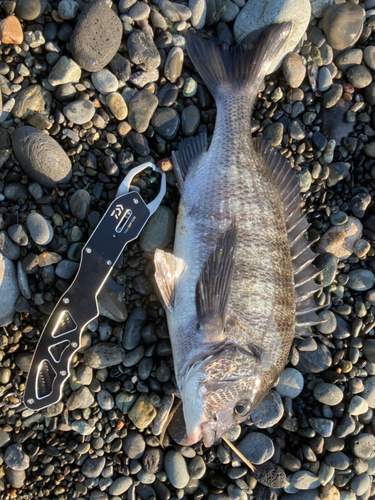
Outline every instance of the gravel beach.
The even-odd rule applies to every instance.
[[[0,499],[170,500],[366,500],[375,497],[375,202],[375,0],[270,0],[191,0],[180,2],[165,0],[1,0],[0,9]],[[252,134],[266,136],[295,170],[310,227],[307,235],[318,255],[314,263],[321,272],[316,279],[323,287],[316,297],[323,323],[312,329],[312,337],[295,339],[285,368],[275,386],[243,425],[232,428],[225,437],[256,467],[253,473],[221,438],[209,450],[200,443],[190,446],[185,431],[165,314],[156,294],[153,259],[156,248],[172,251],[179,198],[173,172],[167,172],[167,195],[136,241],[129,244],[99,296],[100,316],[87,325],[60,402],[39,412],[6,406],[19,400],[12,393],[22,394],[35,346],[51,311],[78,271],[81,250],[115,195],[119,184],[132,167],[147,161],[167,161],[182,139],[205,132],[211,140],[216,116],[215,103],[184,50],[186,30],[192,29],[231,45],[242,40],[249,32],[272,22],[294,21],[287,49],[276,61],[259,92],[252,116]],[[158,191],[158,177],[149,168],[134,181],[133,188],[148,202]]]

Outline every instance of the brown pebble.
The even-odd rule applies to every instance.
[[[170,159],[169,158],[165,158],[165,159],[160,160],[157,162],[157,166],[164,172],[165,172],[169,171],[172,167],[172,163]]]
[[[129,123],[125,121],[121,122],[120,122],[117,127],[117,131],[121,137],[125,137],[131,130],[131,127]]]
[[[57,263],[62,260],[62,258],[59,254],[52,252],[45,252],[39,255],[39,267],[44,267],[53,264]]]
[[[361,222],[356,217],[348,217],[348,221],[346,223],[339,226],[333,226],[322,236],[318,244],[317,249],[319,253],[327,252],[331,253],[341,260],[345,259],[353,253],[355,242],[361,238],[363,227]]]
[[[2,43],[7,44],[20,45],[23,41],[23,31],[20,23],[18,19],[14,16],[8,16],[0,22],[0,39]]]
[[[353,86],[349,83],[346,82],[342,84],[344,92],[348,94],[353,94],[355,90]]]

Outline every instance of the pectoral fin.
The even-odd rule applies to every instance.
[[[224,328],[230,291],[234,270],[234,260],[238,231],[237,225],[234,221],[224,234],[220,237],[215,249],[204,265],[196,285],[196,306],[198,321],[201,326],[206,323],[215,324],[219,323],[223,331]]]
[[[172,311],[174,306],[175,294],[178,282],[186,268],[185,261],[173,255],[174,254],[167,253],[162,250],[156,250],[154,260],[156,270],[155,271],[155,277],[158,287],[161,300],[165,309]]]

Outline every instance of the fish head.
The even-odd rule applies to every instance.
[[[191,443],[197,443],[202,437],[206,448],[210,446],[233,426],[247,420],[251,412],[263,396],[265,392],[261,379],[261,371],[259,351],[255,349],[249,349],[236,345],[225,346],[216,353],[197,361],[188,368],[182,380],[181,391],[187,435]]]

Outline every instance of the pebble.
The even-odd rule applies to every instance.
[[[66,117],[70,121],[75,124],[80,125],[84,124],[90,121],[93,117],[95,113],[95,109],[94,104],[90,101],[81,99],[68,104],[63,108],[63,112]]]
[[[237,444],[237,448],[251,463],[255,465],[262,464],[268,460],[273,456],[275,451],[273,442],[269,437],[262,433],[256,432],[251,432]]]
[[[125,351],[120,347],[112,343],[108,342],[101,342],[96,344],[85,351],[84,356],[85,363],[89,366],[94,369],[102,369],[121,364],[125,357]]]
[[[69,200],[69,206],[72,216],[80,220],[85,220],[89,214],[91,198],[88,192],[82,189],[79,189],[73,193]]]
[[[0,294],[2,298],[0,305],[0,326],[7,326],[12,320],[15,313],[15,304],[20,292],[18,284],[16,270],[14,264],[10,259],[1,253],[0,254]]]
[[[36,112],[41,114],[48,115],[51,107],[52,97],[50,92],[39,85],[32,85],[17,94],[12,112],[13,116],[20,118],[28,118]]]
[[[29,456],[26,453],[22,445],[18,443],[10,444],[5,451],[4,456],[4,461],[7,466],[16,471],[23,471],[29,468],[30,462]]]
[[[365,291],[371,289],[375,283],[375,275],[370,271],[366,269],[357,269],[350,272],[349,277],[348,287],[356,291]]]
[[[333,226],[323,235],[318,243],[317,247],[318,253],[329,252],[339,259],[340,261],[350,256],[353,252],[356,241],[362,237],[362,233],[363,227],[360,221],[354,217],[348,217],[348,221],[346,223],[339,226]]]
[[[178,452],[174,450],[169,450],[166,454],[164,460],[164,465],[167,476],[173,487],[180,489],[183,488],[188,484],[189,480],[189,473],[185,458]]]
[[[181,74],[184,59],[183,50],[179,47],[173,47],[169,52],[165,63],[164,70],[164,74],[167,79],[173,84]]]
[[[120,495],[122,495],[128,491],[132,484],[132,479],[129,477],[125,476],[121,476],[113,481],[109,488],[108,493],[114,497],[112,498],[118,497],[116,498],[121,498]],[[90,495],[90,500],[91,500],[91,496]],[[107,496],[105,500],[107,500]],[[95,500],[97,499],[92,499]]]
[[[41,215],[35,212],[31,212],[27,218],[27,226],[33,241],[39,245],[46,245],[51,242],[53,237],[54,233],[53,229],[50,223]]]
[[[119,80],[123,82],[127,82],[131,76],[131,65],[129,60],[120,53],[116,53],[114,57],[110,60],[109,66],[112,72],[117,78]]]
[[[375,450],[375,437],[371,434],[366,433],[362,433],[352,438],[350,443],[350,447],[353,454],[357,457],[366,460],[373,458]]]
[[[117,91],[119,83],[115,75],[105,68],[101,70],[93,73],[92,72],[91,79],[95,87],[101,94],[106,95],[109,93]]]
[[[122,24],[120,20],[113,10],[109,7],[105,1],[100,0],[91,3],[84,8],[79,17],[70,39],[72,55],[77,64],[87,71],[96,72],[105,67],[115,55],[120,45],[123,31]]]
[[[87,408],[92,405],[95,401],[94,397],[87,386],[82,386],[76,391],[74,391],[68,399],[66,403],[67,408],[71,411],[78,409],[83,409]]]
[[[159,106],[162,107],[168,107],[175,103],[177,99],[178,95],[178,87],[174,84],[168,82],[160,88],[159,93],[158,91],[157,97],[159,101]]]
[[[253,423],[259,428],[269,428],[276,424],[280,421],[283,416],[284,411],[284,407],[282,402],[281,397],[278,392],[272,390],[267,394],[266,394],[256,408],[252,411],[251,416]]]
[[[172,140],[176,135],[178,131],[180,123],[179,115],[174,109],[170,108],[159,108],[155,113],[152,118],[151,123],[156,133],[166,140]]]
[[[134,30],[129,37],[127,41],[129,56],[130,60],[135,64],[139,65],[142,64],[150,68],[155,68],[159,67],[161,61],[159,52],[156,47],[153,39],[150,34],[146,32],[138,30]]]
[[[350,486],[354,493],[359,497],[365,494],[369,489],[371,485],[371,481],[370,476],[365,473],[363,473],[353,478],[350,483]]]
[[[130,410],[128,414],[129,418],[138,429],[143,429],[149,425],[155,417],[157,412],[155,408],[147,395],[141,395],[137,400]]]
[[[321,283],[323,287],[327,287],[327,286],[331,285],[335,278],[337,272],[338,258],[331,253],[327,252],[319,254],[315,260],[314,264],[317,268],[322,270],[321,276]]]
[[[323,31],[327,39],[328,44],[334,49],[339,50],[345,49],[353,45],[359,38],[361,34],[363,26],[363,10],[359,5],[349,2],[330,6],[325,12],[323,16],[322,23]]]
[[[348,49],[339,53],[335,59],[335,63],[337,67],[345,73],[351,67],[355,65],[359,65],[362,63],[363,53],[362,49]]]
[[[359,396],[354,396],[351,400],[348,409],[348,413],[351,415],[361,415],[365,414],[368,410],[369,409],[368,404],[366,400]]]
[[[161,0],[159,3],[159,7],[164,16],[168,18],[173,22],[185,21],[189,20],[192,14],[191,9],[182,4],[180,4],[167,0]]]
[[[106,97],[106,102],[109,108],[117,120],[123,120],[127,117],[128,113],[128,109],[126,104],[123,98],[120,93],[114,92],[110,92]]]
[[[321,485],[320,481],[316,475],[309,471],[298,471],[291,476],[290,481],[293,486],[299,490],[311,490],[320,486]]]
[[[24,38],[23,33],[22,27],[18,19],[14,16],[8,16],[0,21],[0,38],[1,42],[5,44],[18,45],[22,43]]]
[[[140,21],[148,18],[150,13],[150,8],[147,4],[143,3],[136,3],[131,9],[129,12],[129,16],[135,21]]]
[[[305,351],[299,351],[299,361],[295,368],[302,373],[319,373],[325,370],[331,366],[332,362],[332,357],[330,352],[328,348],[324,345],[318,343],[316,350],[304,352]]]
[[[94,458],[89,457],[85,461],[82,466],[81,471],[85,478],[95,478],[100,476],[105,466],[106,462],[106,458],[104,457],[98,457]]]
[[[319,325],[318,326],[319,333],[328,334],[334,333],[337,327],[337,322],[335,314],[331,311],[325,311],[317,314],[317,315],[325,321]]]
[[[361,65],[353,65],[348,70],[346,74],[347,79],[350,84],[355,88],[361,89],[367,87],[372,81],[372,77],[370,72],[365,66]]]
[[[375,407],[375,377],[371,376],[364,381],[364,389],[362,395],[362,396],[366,401],[369,407],[374,409]]]
[[[205,0],[189,0],[188,5],[191,12],[191,16],[190,21],[192,26],[197,30],[199,30],[203,28],[206,20],[207,4]]]
[[[141,133],[145,132],[149,126],[150,121],[152,117],[158,106],[158,98],[151,92],[147,90],[141,90],[130,100],[129,105],[129,110],[128,121],[132,128]]]
[[[191,104],[184,108],[181,117],[181,123],[182,133],[186,136],[191,136],[195,134],[198,128],[200,121],[200,111],[195,105]]]
[[[51,71],[48,78],[49,83],[54,86],[66,84],[71,83],[76,83],[80,81],[81,75],[81,69],[75,61],[70,58],[66,56],[62,56],[58,61]]]
[[[335,451],[337,452],[330,453],[326,455],[324,461],[325,459],[326,464],[336,469],[337,470],[346,470],[349,466],[350,465],[350,461],[347,455],[340,451]]]
[[[16,6],[16,15],[22,19],[28,21],[32,21],[36,19],[43,14],[48,4],[47,0],[18,0]]]
[[[338,404],[342,401],[343,397],[343,392],[336,386],[332,384],[326,383],[322,383],[317,385],[314,389],[314,398],[323,404],[330,406],[334,406]]]
[[[363,55],[364,61],[369,68],[373,70],[375,70],[375,47],[372,45],[370,45],[364,48]]]
[[[318,75],[318,85],[319,91],[323,92],[327,90],[332,86],[333,80],[332,75],[330,71],[327,67],[324,66],[320,68]]]
[[[274,23],[278,23],[292,21],[293,25],[292,30],[282,48],[268,70],[268,74],[271,73],[280,66],[286,54],[292,52],[304,34],[309,23],[311,12],[310,0],[281,0],[272,6],[272,9],[264,9],[262,4],[255,0],[248,0],[238,15],[235,20],[233,29],[235,38],[237,43],[244,39],[249,33]]]
[[[293,368],[285,368],[281,373],[277,384],[275,388],[278,393],[283,397],[287,397],[291,399],[294,399],[299,396],[302,390],[304,385],[304,381],[303,377],[299,371]]]

